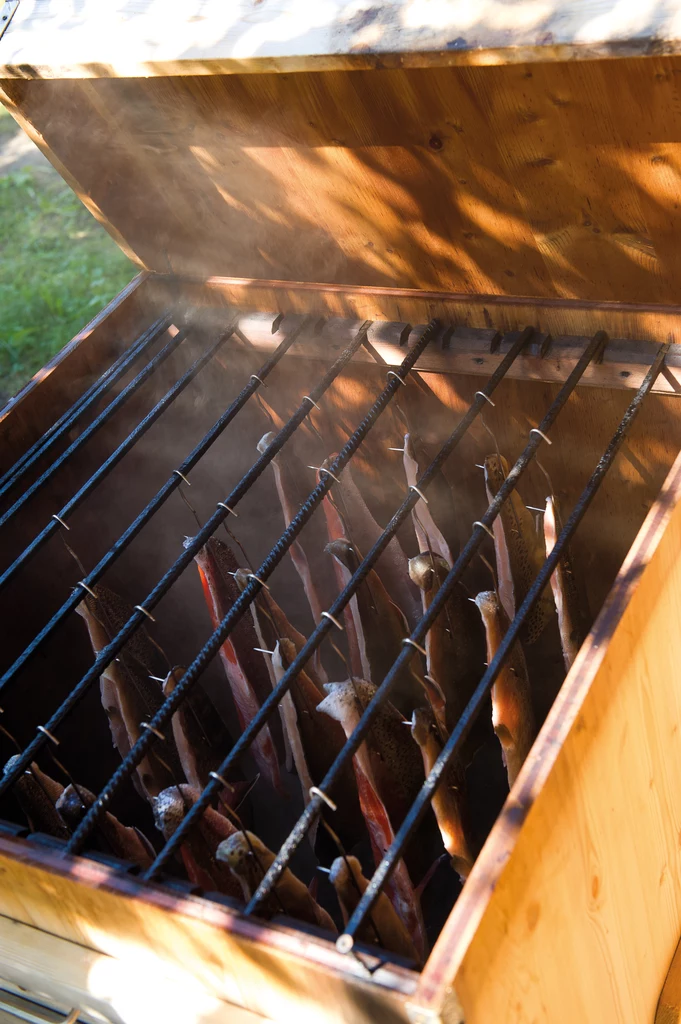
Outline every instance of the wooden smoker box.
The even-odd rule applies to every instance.
[[[623,16],[616,2],[549,5],[510,2],[464,7],[418,0],[377,3],[198,2],[164,8],[147,0],[67,7],[52,0],[6,0],[0,11],[0,99],[142,273],[8,405],[0,424],[4,471],[164,308],[214,308],[422,324],[434,317],[458,327],[452,344],[427,351],[416,365],[444,405],[459,414],[496,364],[488,343],[494,335],[534,326],[539,342],[519,360],[497,403],[510,423],[534,424],[590,336],[603,328],[611,339],[603,362],[590,368],[543,459],[573,501],[662,341],[676,343],[603,497],[580,532],[576,556],[597,595],[598,617],[540,732],[539,737],[421,974],[386,962],[371,974],[322,938],[239,915],[213,902],[140,883],[90,859],[70,858],[12,837],[0,837],[0,979],[81,1012],[82,1020],[272,1021],[551,1021],[651,1022],[681,930],[681,751],[679,681],[681,594],[681,420],[680,281],[681,255],[681,5],[673,2]],[[46,596],[59,581],[37,571],[30,580]],[[398,342],[378,348],[392,367],[404,357]],[[325,360],[323,331],[309,359]],[[347,409],[361,408],[359,395],[348,391]],[[26,540],[39,523],[25,519]],[[542,360],[542,338],[554,343]]]

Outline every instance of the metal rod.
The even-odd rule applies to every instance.
[[[670,346],[669,342],[660,347],[648,373],[625,413],[605,452],[598,463],[550,554],[543,564],[502,641],[495,656],[483,676],[436,761],[400,827],[393,842],[381,861],[345,928],[343,949],[348,950],[365,917],[369,913],[381,890],[393,871],[411,835],[427,808],[450,760],[458,752],[495,681],[528,615],[547,585],[567,545],[587,511],[642,406],[644,400],[660,372]]]
[[[309,414],[312,407],[305,399],[270,444],[242,478],[224,502],[220,502],[215,512],[185,547],[176,560],[140,605],[148,612],[158,603],[208,540],[230,513],[228,506],[232,509],[247,492],[298,427]],[[55,730],[63,719],[80,701],[146,618],[145,612],[135,610],[127,622],[106,647],[101,650],[92,665],[52,716],[47,726],[51,731]],[[370,321],[366,321],[348,347],[340,354],[312,392],[315,400],[319,400],[350,360],[357,349],[364,344]],[[44,736],[39,732],[19,759],[29,764],[44,745]],[[12,769],[0,779],[0,795],[19,778],[20,772]],[[309,324],[309,317],[304,323]]]
[[[84,586],[93,587],[182,482],[180,478],[187,475],[232,421],[248,400],[260,387],[259,381],[264,381],[301,333],[305,325],[303,320],[300,325],[287,334],[275,351],[262,366],[257,375],[252,374],[247,384],[179,467],[171,475],[141,512],[82,582]],[[82,595],[75,589],[60,608],[4,674],[0,678],[0,693],[12,681],[37,652],[41,645],[55,630],[66,617],[82,601]]]
[[[159,319],[142,333],[115,361],[63,414],[0,478],[0,499],[8,492],[38,459],[43,457],[50,447],[66,433],[80,417],[122,377],[131,365],[172,323],[172,317],[168,314]]]
[[[186,330],[180,330],[146,365],[137,375],[79,436],[21,496],[0,518],[0,527],[6,524],[27,502],[34,494],[44,486],[69,458],[87,442],[114,414],[164,361],[186,336]]]
[[[255,736],[276,711],[282,699],[332,627],[392,538],[418,501],[418,495],[409,490],[401,505],[389,522],[380,537],[371,548],[329,610],[323,617],[290,666],[241,735],[215,774],[225,776],[248,749]],[[436,474],[455,449],[485,405],[486,397],[493,393],[533,334],[533,329],[529,326],[516,340],[483,389],[484,398],[476,397],[471,405],[418,482],[419,489],[426,489]],[[144,877],[149,880],[162,869],[220,789],[217,781],[211,781],[203,791],[172,837],[168,840]]]
[[[423,335],[416,343],[387,384],[330,466],[331,474],[325,474],[309,495],[233,605],[185,673],[182,679],[150,722],[150,726],[162,730],[207,666],[218,652],[223,642],[245,613],[269,577],[280,562],[329,489],[334,485],[334,475],[339,475],[390,402],[422,352],[440,327],[438,321],[431,321]],[[96,824],[116,790],[133,772],[154,740],[154,734],[148,729],[135,744],[88,812],[69,842],[65,852],[76,853]],[[359,332],[363,343],[370,323],[366,322]],[[18,778],[18,764],[14,766],[13,773]],[[23,762],[27,752],[19,760]],[[317,398],[313,390],[311,397]]]
[[[485,527],[491,527],[502,506],[529,465],[542,439],[533,432],[527,444],[480,521],[482,525],[476,528],[433,599],[427,611],[417,624],[410,637],[412,644],[404,644],[399,655],[366,707],[356,728],[348,739],[319,786],[324,792],[328,793],[370,729],[371,724],[402,672],[416,652],[415,644],[422,645],[427,632],[444,606],[449,595],[486,537]],[[245,913],[252,913],[275,885],[291,857],[322,808],[321,799],[313,796],[272,863],[246,908]],[[607,340],[606,334],[600,330],[591,340],[548,410],[540,425],[541,433],[547,433],[589,364],[602,350]]]
[[[73,512],[115,467],[210,361],[235,331],[236,321],[219,336],[219,337],[185,372],[115,450],[98,468],[80,488],[76,493],[48,522],[45,526],[0,577],[0,591],[12,578],[44,545],[59,528],[61,523]]]

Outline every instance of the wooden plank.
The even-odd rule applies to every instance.
[[[184,897],[155,886],[144,886],[93,861],[65,858],[20,840],[0,838],[0,915],[124,963],[120,978],[127,981],[127,992],[117,993],[117,967],[88,973],[88,984],[93,986],[95,996],[108,993],[110,998],[125,1000],[149,999],[149,1013],[135,1016],[134,1023],[150,1018],[152,1001],[162,1000],[166,977],[177,981],[181,1001],[174,1012],[171,988],[162,1019],[185,1022],[192,1006],[198,1022],[215,1020],[209,1013],[223,1001],[277,1022],[294,1018],[304,1024],[348,1024],[379,1019],[389,1024],[407,1021],[403,1002],[415,989],[417,974],[386,963],[369,975],[356,961],[338,954],[332,942],[287,926],[244,918],[224,904],[189,896]]]
[[[3,472],[55,422],[88,386],[156,317],[155,298],[149,288],[147,273],[138,275],[34,376],[23,389],[0,410],[0,448]]]
[[[677,624],[681,610],[681,461],[679,457],[646,520],[592,632],[574,664],[533,749],[423,972],[415,1002],[422,1007],[440,1008],[453,987],[463,1006],[467,1024],[513,1018],[526,1020],[638,1022],[652,1018],[681,926],[681,865],[679,861],[681,757],[681,701],[676,683],[681,646]]]
[[[679,51],[679,0],[660,0],[640,13],[611,0],[571,0],[558,8],[537,2],[520,5],[493,0],[474,8],[406,0],[389,0],[360,9],[348,0],[328,0],[312,10],[307,3],[261,0],[257,7],[244,0],[226,6],[218,0],[166,8],[161,16],[151,0],[120,0],[73,17],[57,0],[37,0],[20,6],[0,43],[0,66],[14,75],[56,75],[107,76],[202,74],[267,70],[290,71],[408,63],[414,65],[562,60]]]
[[[146,950],[142,962],[132,950],[122,949],[117,956],[102,954],[87,946],[63,939],[32,926],[0,915],[0,986],[11,983],[26,994],[62,1012],[64,1020],[72,1008],[79,1009],[79,1019],[87,1022],[114,1021],[118,1024],[138,1024],[142,1021],[162,1019],[169,1022],[200,1024],[267,1024],[266,1018],[222,1001],[203,987],[185,970],[169,969],[162,959],[155,956],[152,947]],[[13,1004],[0,987],[0,1007]]]
[[[681,338],[681,306],[644,303],[604,302],[522,296],[472,295],[389,287],[378,288],[253,279],[212,277],[205,280],[181,280],[182,294],[195,307],[226,305],[262,312],[313,313],[325,316],[423,323],[436,316],[445,323],[503,332],[521,330],[530,323],[537,331],[554,335],[590,336],[598,329],[606,330],[610,337],[659,342],[671,337]],[[159,301],[167,301],[177,288],[177,279],[156,275],[150,284],[160,295]]]

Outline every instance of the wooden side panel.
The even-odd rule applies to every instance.
[[[156,271],[203,278],[213,275],[432,291],[671,304],[678,300],[681,150],[681,55],[650,58],[476,67],[393,68],[380,70],[55,80],[4,79],[4,94],[80,194],[145,266]]]
[[[270,926],[246,919],[223,906],[193,897],[176,897],[166,891],[138,887],[135,882],[91,862],[69,860],[29,847],[21,841],[0,839],[0,952],[7,930],[6,917],[85,948],[80,966],[67,956],[63,979],[88,993],[92,1008],[101,1010],[102,996],[107,996],[122,1024],[161,1019],[184,1024],[218,1024],[227,1020],[241,1022],[243,1015],[230,1018],[224,1011],[224,1002],[281,1023],[294,1019],[302,1024],[356,1024],[380,1020],[385,1024],[406,1022],[403,1000],[414,990],[417,975],[397,967],[379,967],[372,984],[356,962],[339,954],[332,943],[281,925]],[[41,934],[36,935],[37,948],[54,946]]]
[[[681,928],[681,701],[678,685],[681,605],[681,459],[677,459],[659,500],[649,514],[588,642],[578,657],[423,974],[416,1002],[441,1007],[453,982],[469,1024],[499,1020],[638,1023],[651,1020]]]

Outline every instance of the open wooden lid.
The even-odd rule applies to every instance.
[[[0,96],[106,228],[139,264],[155,272],[469,293],[677,304],[681,269],[681,59],[675,39],[681,35],[681,0],[666,0],[635,14],[616,0],[588,0],[556,6],[546,0],[483,0],[471,5],[452,0],[248,0],[200,0],[184,5],[148,0],[86,0],[74,7],[52,0],[10,0],[16,10],[0,43]],[[664,56],[620,56],[665,50]]]

